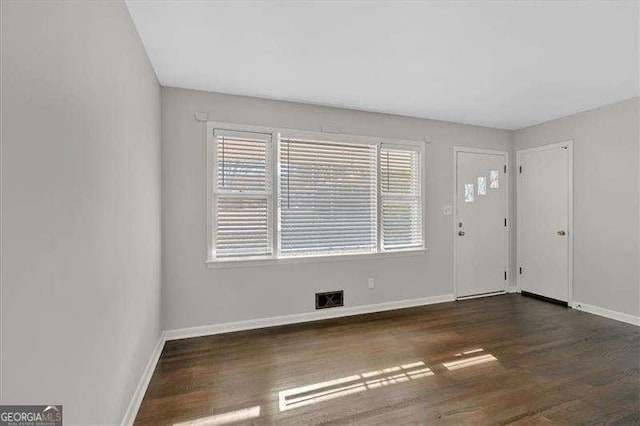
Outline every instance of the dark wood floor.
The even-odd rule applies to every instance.
[[[447,423],[452,424],[640,424],[640,328],[514,294],[462,301],[326,321],[167,342],[137,417],[136,424],[170,424],[193,421],[201,425],[228,424],[232,419],[242,424],[302,424],[345,423],[390,425]]]

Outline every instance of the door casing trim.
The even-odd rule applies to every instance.
[[[570,307],[573,302],[573,208],[573,139],[569,139],[561,142],[553,143],[520,150],[516,151],[516,170],[521,164],[522,155],[529,153],[536,152],[563,147],[567,148],[568,160],[567,182],[568,188],[568,207],[567,211],[568,217],[568,252],[567,275],[567,302]],[[521,238],[520,203],[518,195],[520,191],[520,174],[516,172],[516,204],[515,208],[516,212],[516,271],[521,265],[521,261],[520,257],[521,249],[520,244]],[[518,292],[522,292],[521,279],[520,274],[516,274],[516,287]]]
[[[511,264],[510,259],[511,246],[510,241],[511,228],[510,207],[510,174],[509,151],[483,149],[454,146],[453,149],[453,210],[452,214],[453,218],[452,225],[453,251],[453,286],[456,299],[468,298],[474,296],[458,296],[457,275],[457,267],[458,263],[457,256],[457,219],[458,215],[457,178],[458,153],[463,152],[469,153],[499,155],[503,155],[507,169],[505,176],[505,192],[506,192],[504,217],[507,218],[507,229],[505,235],[506,256],[505,263],[507,278],[504,283],[504,287],[497,292],[508,292],[511,274],[510,269]],[[488,293],[485,297],[493,295],[496,293]],[[476,297],[483,297],[483,295],[479,295]]]

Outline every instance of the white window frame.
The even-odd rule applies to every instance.
[[[211,121],[207,121],[206,126],[207,161],[206,159],[207,220],[206,263],[208,267],[235,266],[249,266],[270,265],[280,263],[294,263],[315,262],[328,260],[335,261],[401,256],[421,255],[426,252],[426,181],[425,176],[426,152],[426,143],[421,141],[399,139],[302,130]],[[291,138],[317,140],[327,142],[371,145],[376,147],[377,235],[377,251],[373,253],[360,253],[352,254],[342,253],[287,257],[280,257],[280,208],[279,204],[280,154],[280,138]],[[226,131],[246,133],[271,134],[270,144],[267,156],[267,175],[270,180],[266,192],[268,200],[269,239],[272,249],[271,256],[257,256],[238,258],[215,259],[215,239],[216,219],[214,215],[216,198],[220,193],[229,194],[225,192],[217,192],[217,166],[216,131]],[[382,193],[380,185],[380,150],[383,145],[415,149],[419,151],[420,164],[419,169],[422,229],[422,246],[413,248],[388,250],[382,250],[381,223],[381,211]],[[239,192],[238,196],[246,195]]]
[[[377,160],[378,158],[377,173],[377,187],[378,200],[377,204],[378,214],[378,230],[377,235],[378,249],[378,253],[389,253],[404,252],[425,249],[425,228],[425,202],[426,198],[424,173],[425,165],[425,149],[424,145],[420,146],[409,144],[395,140],[386,140],[378,145]],[[419,247],[414,247],[395,249],[384,249],[382,238],[382,206],[384,200],[410,200],[419,197],[419,204],[421,209],[420,214],[422,233],[422,245]],[[420,183],[420,192],[417,196],[406,194],[384,194],[381,187],[380,179],[382,164],[381,165],[382,158],[380,152],[383,147],[402,149],[415,149],[418,153],[419,162],[418,173],[418,180]]]
[[[273,153],[272,146],[274,142],[273,135],[269,133],[216,128],[213,132],[213,143],[208,144],[208,157],[212,165],[207,167],[208,179],[211,184],[209,205],[209,221],[211,221],[208,248],[208,260],[220,262],[243,260],[269,259],[273,258],[274,245],[273,241],[274,235],[272,226],[274,210],[273,201],[274,190],[273,185],[275,170],[273,166]],[[215,259],[215,236],[217,232],[217,216],[212,214],[217,210],[217,199],[222,198],[240,198],[265,199],[267,206],[267,241],[272,250],[272,255],[245,256],[241,258]],[[261,136],[269,136],[265,149],[266,156],[265,161],[265,176],[266,182],[264,191],[247,191],[220,189],[218,185],[218,175],[217,171],[218,153],[216,142],[220,136],[224,137],[225,133],[251,137],[257,134]]]

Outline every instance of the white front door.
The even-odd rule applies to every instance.
[[[508,265],[507,188],[507,177],[506,173],[507,153],[496,151],[484,151],[461,148],[456,148],[456,211],[454,235],[455,243],[455,284],[457,297],[463,297],[494,293],[506,290]]]
[[[569,217],[570,195],[569,189],[570,175],[570,143],[540,147],[518,152],[518,180],[517,195],[518,229],[517,239],[518,251],[518,276],[520,290],[565,302],[569,300],[568,288],[569,266]]]

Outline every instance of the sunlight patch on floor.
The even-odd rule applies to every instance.
[[[317,403],[356,393],[400,383],[407,382],[411,380],[431,376],[435,374],[421,361],[367,372],[342,378],[305,386],[289,389],[279,392],[279,404],[280,412]]]
[[[449,370],[454,370],[471,366],[481,364],[486,362],[498,360],[492,354],[486,354],[488,355],[483,355],[454,361],[443,363],[443,366]]]
[[[197,419],[191,421],[176,423],[172,426],[216,426],[229,424],[238,422],[245,421],[259,417],[261,412],[261,406],[253,406],[255,407],[246,408],[224,413]]]
[[[470,350],[459,353],[456,353],[454,356],[458,357],[475,353],[481,352],[484,350],[481,348],[477,348],[479,349]]]
[[[435,372],[422,361],[416,361],[408,363],[377,370],[370,371],[341,378],[280,391],[278,396],[280,412],[317,403],[369,390],[407,382],[415,379],[433,376]],[[486,354],[468,357],[485,351],[482,347],[453,354],[457,359],[440,364],[446,369],[450,371],[498,360],[492,354]]]

